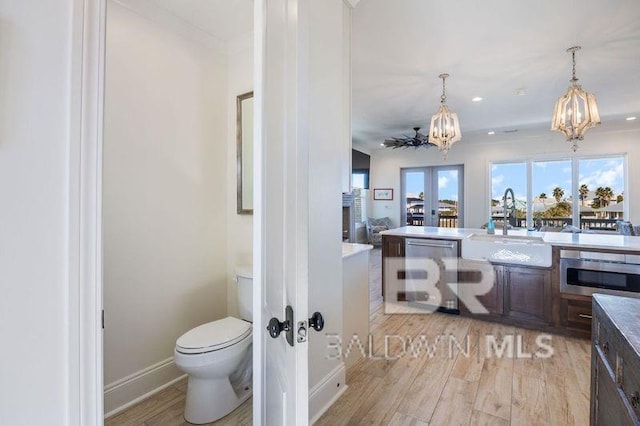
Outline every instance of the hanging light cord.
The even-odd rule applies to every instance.
[[[570,51],[572,55],[572,78],[570,81],[574,84],[578,83],[578,79],[576,76],[576,69],[575,52],[580,49],[580,46],[576,46],[568,49],[569,53]]]
[[[440,77],[441,77],[443,82],[442,87],[442,93],[441,100],[441,104],[445,104],[446,100],[445,89],[445,80],[448,75],[446,74],[441,74]]]

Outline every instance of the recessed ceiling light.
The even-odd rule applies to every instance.
[[[379,145],[384,147],[386,145],[383,143],[379,143],[381,144]]]
[[[495,131],[490,131],[489,130],[488,135],[494,135],[495,133]]]
[[[632,121],[636,119],[636,117],[634,116],[630,116],[632,117],[627,117],[626,120],[628,121]]]
[[[477,96],[473,98],[472,99],[473,102],[478,102],[482,101],[483,98],[478,96]]]

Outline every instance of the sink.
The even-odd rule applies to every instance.
[[[511,235],[494,235],[474,233],[462,240],[461,246],[463,259],[477,260],[487,260],[493,262],[530,266],[546,267],[550,267],[552,263],[552,248],[549,243],[545,243],[542,237],[533,236]]]

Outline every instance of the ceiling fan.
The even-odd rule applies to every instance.
[[[415,135],[413,136],[406,136],[402,138],[398,138],[394,137],[389,139],[386,139],[383,144],[385,147],[394,149],[399,148],[405,148],[405,149],[410,147],[417,148],[422,146],[425,147],[436,146],[428,141],[428,136],[423,134],[419,133],[420,127],[414,127]]]

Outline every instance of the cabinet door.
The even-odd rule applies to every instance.
[[[511,318],[537,322],[543,322],[548,323],[550,319],[550,285],[551,279],[549,270],[542,269],[515,267],[505,267],[504,280],[506,302],[505,300],[505,314]]]
[[[594,345],[593,350],[596,351],[594,358],[595,364],[592,373],[595,377],[594,381],[595,389],[592,389],[592,404],[594,404],[591,422],[594,426],[601,425],[632,425],[637,424],[633,416],[629,412],[623,401],[624,396],[616,384],[613,373],[602,359],[601,351],[598,349],[598,345]]]
[[[382,235],[382,296],[384,299],[385,293],[385,260],[389,258],[405,258],[405,239],[402,237]]]
[[[480,296],[475,296],[485,309],[489,311],[489,315],[502,315],[504,312],[504,267],[499,265],[493,265],[493,271],[495,275],[493,282],[493,286],[489,292]],[[460,309],[469,312],[464,303],[460,303]],[[457,291],[463,291],[468,288],[464,286],[460,286]],[[461,283],[466,281],[464,274]]]
[[[478,299],[489,312],[489,314],[496,315],[502,315],[504,312],[504,267],[499,265],[494,265],[493,267],[495,275],[493,288],[489,292],[482,296],[478,296]]]

